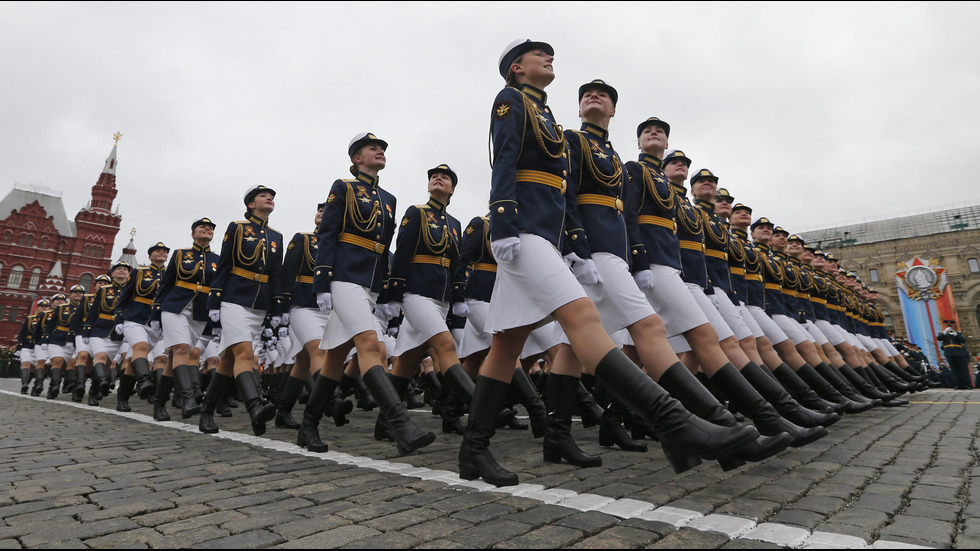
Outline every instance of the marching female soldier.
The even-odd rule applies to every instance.
[[[375,313],[379,295],[383,289],[389,266],[388,251],[394,231],[395,197],[380,187],[378,173],[385,167],[387,143],[369,132],[353,137],[347,149],[355,179],[334,181],[328,194],[322,221],[317,232],[317,266],[314,273],[314,287],[320,311],[332,311],[319,347],[327,350],[327,358],[308,400],[297,443],[311,451],[327,451],[328,446],[320,440],[317,428],[326,400],[336,390],[349,350],[356,348],[358,364],[363,380],[377,402],[401,453],[409,453],[434,442],[435,434],[419,430],[411,420],[399,397],[409,381],[398,377],[388,378],[383,342],[384,328]],[[383,315],[389,319],[400,313],[384,306]]]
[[[284,284],[283,309],[289,312],[289,329],[294,349],[299,349],[295,362],[286,377],[282,395],[277,404],[276,427],[297,429],[301,426],[293,419],[291,412],[311,373],[319,373],[326,360],[326,351],[320,348],[321,339],[330,314],[319,310],[313,288],[313,277],[318,247],[315,232],[301,232],[294,235],[287,248],[284,263]],[[332,414],[345,415],[352,410],[351,401],[344,399],[334,404]],[[318,203],[314,221],[314,230],[320,226],[326,203]],[[329,404],[332,395],[326,397]]]
[[[208,315],[212,322],[221,324],[220,363],[212,378],[201,411],[198,429],[206,433],[218,432],[213,415],[217,402],[236,385],[248,411],[254,435],[260,436],[266,432],[266,423],[275,416],[276,408],[261,397],[259,380],[254,368],[253,340],[261,336],[266,315],[271,314],[270,325],[275,328],[282,324],[281,311],[283,243],[282,235],[269,225],[269,218],[275,207],[275,190],[263,185],[249,187],[243,198],[246,209],[246,220],[231,222],[224,235],[217,268],[213,278],[208,300]]]
[[[181,400],[181,416],[185,419],[201,412],[196,397],[200,392],[199,366],[192,358],[192,348],[198,344],[208,320],[207,304],[211,283],[217,268],[219,256],[210,250],[210,246],[216,225],[206,217],[191,223],[193,245],[188,248],[175,250],[164,273],[154,301],[150,327],[153,332],[162,332],[164,346],[170,356],[170,361],[164,371],[154,408],[165,413],[166,388],[175,385]]]
[[[109,273],[112,279],[111,283],[100,288],[96,291],[92,306],[83,323],[83,342],[91,346],[93,356],[92,383],[90,394],[89,405],[99,405],[98,400],[108,395],[110,384],[107,371],[114,356],[118,353],[123,341],[123,334],[116,329],[117,325],[115,313],[118,299],[122,289],[129,279],[133,268],[121,260],[112,266]],[[122,405],[125,411],[129,411],[128,403],[117,403],[117,408]],[[120,392],[122,391],[122,382],[120,382]]]

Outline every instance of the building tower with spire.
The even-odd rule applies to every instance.
[[[89,290],[95,277],[108,272],[115,240],[122,220],[117,208],[112,207],[116,194],[117,145],[121,134],[116,132],[114,144],[95,185],[91,188],[91,199],[72,219],[68,219],[60,191],[39,186],[16,184],[0,202],[0,345],[12,345],[25,317],[33,310],[38,298],[48,298],[56,292],[65,292],[73,285],[80,284]]]

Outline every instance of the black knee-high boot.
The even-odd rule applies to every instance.
[[[37,397],[41,395],[43,391],[44,386],[44,382],[46,375],[43,367],[41,368],[35,368],[34,372],[35,380],[32,388],[30,392],[31,396]]]
[[[515,371],[509,388],[514,399],[525,407],[529,415],[532,433],[534,438],[540,438],[544,436],[546,431],[548,422],[547,409],[533,382],[522,368],[518,367]]]
[[[152,395],[155,389],[149,367],[149,361],[145,358],[135,358],[131,360],[131,365],[136,381],[136,393],[140,399],[147,399]]]
[[[120,382],[117,394],[117,411],[126,412],[132,411],[128,401],[131,396],[136,383],[136,378],[131,375],[124,374],[120,378]]]
[[[791,397],[775,378],[767,373],[768,369],[757,365],[753,362],[749,362],[740,372],[743,377],[774,407],[779,414],[795,424],[804,427],[830,426],[840,420],[840,415],[833,413],[824,414],[803,407]]]
[[[862,412],[874,407],[873,403],[864,401],[856,402],[845,396],[832,384],[812,367],[807,364],[803,364],[796,372],[804,382],[820,396],[826,400],[843,405],[843,412],[852,414]]]
[[[740,427],[733,414],[706,388],[701,380],[693,375],[681,362],[672,365],[661,377],[658,383],[683,405],[685,409],[702,419],[723,427]],[[728,456],[719,459],[719,464],[725,472],[742,466],[747,461],[761,461],[783,450],[793,441],[789,434],[782,433],[772,436],[763,436],[759,433],[756,439],[744,445]]]
[[[847,382],[836,368],[825,363],[826,362],[822,362],[813,368],[822,377],[826,380],[845,397],[852,401],[860,403],[871,403],[874,407],[881,406],[881,401],[877,399],[866,398],[862,395]]]
[[[801,404],[809,409],[823,413],[839,413],[845,410],[845,405],[829,401],[822,398],[791,368],[787,364],[783,363],[772,372],[786,390],[792,396]]]
[[[880,391],[868,382],[868,380],[848,365],[845,364],[839,368],[840,374],[861,394],[866,397],[872,399],[880,399],[884,403],[881,405],[888,405],[888,402],[898,396],[896,393],[884,393]]]
[[[580,381],[574,393],[574,401],[577,405],[583,427],[590,428],[601,423],[604,410],[598,404],[594,396]]]
[[[59,395],[62,379],[62,368],[52,368],[50,372],[51,377],[51,381],[47,395],[47,399],[54,399]]]
[[[600,421],[598,438],[600,446],[609,447],[616,446],[624,451],[645,452],[649,450],[646,443],[633,440],[627,432],[624,426],[624,419],[630,412],[617,400],[613,400],[603,413]]]
[[[266,430],[266,423],[274,418],[276,414],[276,407],[261,397],[260,391],[259,374],[252,369],[235,377],[235,387],[238,389],[250,418],[254,436],[262,436]]]
[[[442,429],[444,433],[455,433],[463,436],[465,431],[459,416],[453,405],[453,396],[461,403],[467,404],[471,401],[475,384],[460,364],[456,364],[447,369],[443,376],[442,394],[440,393],[439,407],[442,419]],[[433,379],[439,380],[433,375]]]
[[[85,386],[87,377],[84,366],[76,366],[76,379],[72,391],[72,400],[77,403],[80,403],[84,397],[85,393]]]
[[[211,434],[219,432],[219,428],[214,421],[214,412],[219,403],[224,403],[225,394],[233,389],[235,383],[233,377],[220,374],[215,369],[212,374],[206,393],[201,405],[201,410],[199,420],[199,430],[204,433]]]
[[[720,384],[726,389],[726,393],[742,413],[751,418],[758,429],[764,435],[771,436],[781,433],[789,433],[793,438],[791,446],[798,447],[812,442],[826,435],[828,431],[820,426],[808,428],[801,427],[781,416],[732,364],[728,362],[711,377],[712,381]]]
[[[543,457],[546,462],[558,463],[563,459],[574,465],[581,467],[596,467],[602,464],[600,457],[584,453],[576,444],[571,434],[571,420],[577,393],[581,390],[587,392],[577,377],[552,373],[548,379],[548,389],[546,395],[546,404],[549,412],[547,428],[543,443]]]
[[[322,418],[325,405],[338,386],[338,382],[321,375],[317,377],[306,403],[302,421],[297,436],[297,446],[304,447],[310,452],[322,453],[328,451],[328,445],[321,441],[318,430],[319,423]]]
[[[166,404],[169,399],[171,391],[174,387],[174,378],[163,375],[161,375],[155,391],[155,400],[153,406],[154,410],[153,415],[154,420],[159,421],[167,421],[172,420],[166,407]]]
[[[517,475],[501,467],[495,460],[489,450],[489,443],[495,432],[497,415],[504,402],[510,384],[492,378],[480,376],[475,383],[468,421],[458,455],[459,476],[467,481],[482,478],[485,482],[499,487],[517,485],[519,481]]]
[[[716,460],[730,455],[758,438],[758,432],[752,427],[723,427],[704,420],[692,414],[637,366],[618,348],[608,352],[595,368],[595,375],[599,384],[613,397],[642,417],[644,421],[652,425],[660,441],[668,462],[677,474],[699,465],[702,459]]]
[[[291,413],[301,391],[306,384],[306,380],[290,376],[286,379],[275,419],[275,426],[279,428],[296,429],[300,429],[300,424],[293,417]],[[309,398],[306,403],[309,404]]]
[[[409,380],[398,377],[389,378],[384,366],[376,365],[367,371],[362,377],[366,386],[380,407],[381,413],[388,423],[400,453],[404,455],[430,444],[435,440],[435,433],[420,430],[410,418],[404,404],[400,400],[400,391],[408,387]],[[397,382],[398,387],[394,386]]]
[[[195,378],[199,387],[200,384],[196,366],[190,365],[178,365],[173,370],[177,391],[181,396],[181,418],[186,419],[200,413],[200,406],[197,401],[195,395]]]
[[[26,368],[21,368],[21,394],[26,395],[29,390],[30,374],[30,370]]]
[[[907,392],[913,392],[918,389],[918,385],[914,386],[907,383],[899,379],[885,368],[874,362],[870,362],[868,366],[885,384],[891,390],[903,394]]]

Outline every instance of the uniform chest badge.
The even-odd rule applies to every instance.
[[[501,120],[506,118],[510,116],[511,112],[511,102],[502,102],[495,107],[494,114],[496,120]]]
[[[317,239],[314,235],[312,238],[311,236],[310,242],[314,247],[317,246]]]
[[[217,269],[217,264],[213,262],[212,262],[211,266],[213,271],[216,271]]]
[[[271,241],[273,242],[270,242],[270,248],[272,253],[276,253],[277,249],[277,244],[275,241]]]
[[[438,229],[439,227],[438,223],[436,221],[434,214],[431,212],[427,212],[426,215],[429,227],[433,228],[434,229]]]
[[[252,236],[256,235],[253,227],[251,226],[245,226],[244,228],[244,232],[246,236]]]
[[[362,186],[357,186],[356,196],[359,202],[366,203],[372,202],[370,196],[366,188]]]
[[[388,213],[393,216],[392,209],[390,205],[386,204],[385,207]]]

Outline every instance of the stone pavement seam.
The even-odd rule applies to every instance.
[[[18,393],[0,389],[0,393],[45,403],[55,403],[85,410],[111,414],[153,426],[160,426],[198,435],[243,443],[261,448],[402,476],[437,482],[451,486],[467,487],[482,492],[505,493],[579,511],[610,510],[609,514],[620,518],[667,522],[678,528],[686,527],[705,532],[719,533],[730,539],[742,539],[762,541],[795,547],[806,547],[814,533],[807,529],[775,523],[768,523],[756,526],[754,521],[733,515],[713,514],[714,522],[692,522],[706,517],[701,513],[672,507],[661,507],[636,500],[621,500],[593,494],[582,494],[569,490],[544,488],[540,485],[526,484],[505,488],[498,488],[479,480],[463,481],[455,472],[435,470],[332,451],[324,453],[310,452],[293,444],[229,431],[207,435],[199,432],[196,426],[175,421],[159,422],[146,415],[134,412],[120,412],[104,408],[93,408],[84,404],[22,395]],[[821,531],[820,540],[826,539],[827,531]],[[873,545],[877,548],[881,542],[877,541]],[[904,546],[900,542],[888,542]],[[754,526],[749,528],[746,521]]]

